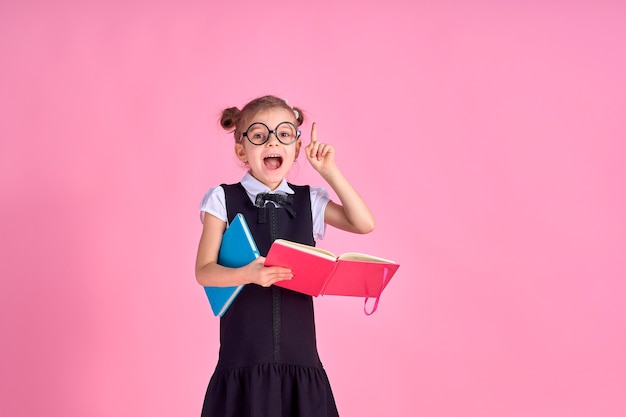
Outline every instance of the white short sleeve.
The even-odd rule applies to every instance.
[[[315,240],[319,240],[324,238],[325,230],[324,214],[327,205],[330,200],[330,197],[328,193],[324,188],[311,186],[310,189],[313,226],[313,235]]]
[[[200,219],[203,223],[205,212],[211,214],[224,222],[228,222],[225,198],[225,194],[223,188],[220,186],[215,186],[208,191],[203,198],[200,207]]]

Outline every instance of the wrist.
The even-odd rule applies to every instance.
[[[337,166],[334,163],[330,166],[318,169],[318,172],[327,182],[338,175],[341,175],[341,173]]]

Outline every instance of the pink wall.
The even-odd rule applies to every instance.
[[[626,415],[626,347],[626,201],[625,176],[626,6],[617,1],[378,1],[263,2],[239,0],[220,7],[203,2],[4,2],[0,5],[0,179],[1,204],[0,321],[0,416],[197,416],[216,357],[218,324],[192,275],[200,225],[196,211],[203,192],[214,183],[238,181],[242,173],[232,152],[231,138],[216,126],[219,110],[269,92],[286,97],[318,122],[320,139],[336,145],[338,161],[373,208],[379,227],[369,236],[349,236],[332,230],[319,245],[337,252],[357,250],[396,259],[402,266],[372,317],[363,316],[361,300],[328,297],[317,300],[319,347],[343,416],[516,417]],[[293,182],[322,184],[311,168],[302,162]]]

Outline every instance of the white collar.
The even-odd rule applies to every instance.
[[[249,197],[254,204],[257,194],[265,192],[269,193],[273,193],[294,194],[293,188],[292,190],[287,183],[286,179],[283,179],[279,185],[275,190],[271,190],[265,185],[251,175],[249,170],[240,181],[242,185],[246,191]]]

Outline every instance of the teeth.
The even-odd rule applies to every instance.
[[[263,158],[274,158],[272,157],[278,158],[281,156],[279,155],[274,154],[272,155],[268,155]]]

